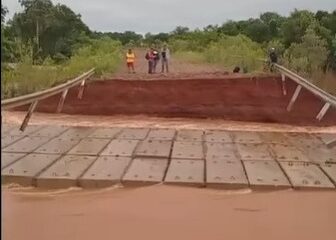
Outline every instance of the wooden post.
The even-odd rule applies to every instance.
[[[31,104],[27,113],[24,120],[23,121],[21,126],[20,129],[23,132],[25,130],[32,115],[37,105],[38,101],[36,101],[32,103]]]
[[[283,95],[286,96],[287,95],[286,82],[285,83],[286,78],[284,74],[281,74],[282,80],[282,87]]]
[[[317,120],[319,121],[323,120],[321,119],[323,118],[330,107],[331,106],[330,103],[325,103],[325,104],[319,113],[316,117]]]
[[[294,104],[297,99],[300,92],[302,88],[302,86],[300,85],[298,85],[292,97],[288,106],[287,107],[287,111],[289,112],[291,111]]]
[[[81,84],[79,88],[78,99],[82,99],[84,91],[85,83],[85,78],[81,83]]]
[[[57,108],[56,113],[60,113],[62,111],[66,96],[67,96],[68,90],[69,89],[65,89],[62,94],[58,105]]]

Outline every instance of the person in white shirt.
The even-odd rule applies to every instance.
[[[166,69],[167,74],[169,71],[169,66],[170,52],[167,46],[168,45],[164,45],[161,51],[161,58],[162,68],[161,72],[164,73],[165,69]]]

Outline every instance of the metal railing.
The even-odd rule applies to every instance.
[[[78,98],[81,99],[83,95],[85,85],[85,81],[94,74],[95,69],[94,68],[90,70],[75,78],[57,86],[41,91],[34,93],[21,96],[13,98],[2,100],[1,103],[2,110],[6,110],[25,105],[30,104],[28,112],[20,128],[21,131],[24,131],[28,123],[31,116],[37,105],[39,101],[61,93],[62,93],[56,112],[58,113],[62,111],[63,105],[69,89],[77,85],[80,85],[79,88]]]
[[[298,84],[290,101],[287,107],[287,111],[291,111],[295,102],[297,99],[299,95],[302,88],[304,88],[325,102],[324,106],[322,108],[315,118],[320,121],[321,121],[330,107],[336,107],[336,96],[333,95],[327,92],[313,84],[309,81],[295,73],[282,66],[278,64],[273,64],[274,68],[279,71],[282,77],[283,89],[284,96],[288,92],[286,91],[285,82],[286,77],[292,80]]]

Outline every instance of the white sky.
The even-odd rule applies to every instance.
[[[287,15],[296,8],[314,11],[319,10],[326,10],[331,11],[336,10],[336,0],[231,0],[53,0],[54,3],[59,2],[67,5],[75,12],[81,14],[83,21],[89,26],[91,30],[104,31],[117,31],[122,32],[128,30],[134,31],[140,33],[152,32],[152,33],[172,31],[177,25],[186,26],[191,28],[204,27],[210,24],[221,24],[228,20],[241,20],[259,16],[260,13],[267,11],[274,11],[283,15]],[[20,6],[17,0],[2,0],[2,4],[6,6],[10,11],[8,17],[11,17],[16,11],[20,11]]]

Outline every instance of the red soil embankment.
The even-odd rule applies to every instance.
[[[227,78],[217,79],[159,80],[138,80],[134,81],[116,80],[94,81],[87,85],[82,100],[77,99],[78,88],[74,88],[69,91],[62,112],[68,114],[99,115],[134,115],[143,114],[151,116],[170,117],[217,118],[228,120],[248,121],[274,123],[281,123],[299,125],[312,125],[327,126],[336,125],[336,112],[334,108],[329,110],[322,121],[318,122],[315,118],[324,103],[306,90],[302,90],[291,112],[287,112],[286,108],[297,84],[289,80],[286,81],[288,96],[282,96],[281,80],[277,77],[258,77],[257,81],[247,77],[235,78],[228,76]],[[58,95],[40,102],[36,111],[50,113],[55,112],[60,96]],[[23,107],[16,110],[24,110],[28,107]]]

